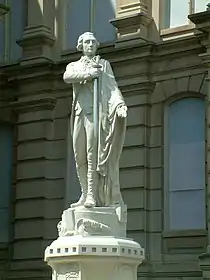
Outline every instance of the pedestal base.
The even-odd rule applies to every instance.
[[[85,237],[83,236],[69,236],[65,237],[60,237],[45,249],[45,261],[47,261],[49,266],[51,266],[53,270],[53,280],[118,280],[133,280],[137,279],[137,268],[144,258],[144,249],[141,248],[139,244],[129,239],[124,239],[112,237],[92,236]]]

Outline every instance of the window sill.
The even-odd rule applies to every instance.
[[[160,32],[161,37],[163,41],[171,40],[185,37],[192,36],[194,34],[195,30],[195,25],[191,23],[189,24],[180,26],[172,28],[164,29],[163,28]]]
[[[207,235],[207,231],[203,229],[199,230],[186,230],[170,231],[164,231],[163,234],[163,238],[167,238],[184,237],[190,237],[201,236],[205,236]]]
[[[207,245],[207,231],[205,230],[186,230],[184,231],[177,231],[163,232],[163,243],[164,253],[169,254],[181,254],[185,253],[190,254],[194,253],[196,254],[200,254],[205,251],[205,249]]]

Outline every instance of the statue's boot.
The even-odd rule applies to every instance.
[[[71,204],[71,206],[72,208],[80,206],[83,206],[87,198],[87,189],[88,191],[87,184],[87,165],[84,165],[80,167],[77,167],[77,173],[78,177],[81,187],[81,195],[79,199],[76,203]]]
[[[97,182],[96,178],[97,176],[96,171],[91,170],[89,171],[88,172],[88,190],[86,200],[84,204],[85,207],[90,208],[95,207],[96,205],[96,197],[95,199],[96,193],[96,188]]]

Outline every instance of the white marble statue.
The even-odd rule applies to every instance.
[[[64,82],[73,84],[73,98],[71,122],[72,128],[73,146],[77,171],[82,193],[79,201],[70,206],[73,207],[85,205],[85,207],[123,205],[119,183],[119,161],[124,141],[126,126],[127,108],[124,100],[116,82],[110,63],[99,56],[95,55],[99,44],[93,33],[89,32],[85,32],[78,39],[77,49],[83,52],[83,56],[76,62],[69,63],[63,76]]]

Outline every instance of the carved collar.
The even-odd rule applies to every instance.
[[[90,59],[86,56],[82,56],[80,59],[80,63],[81,61],[84,65],[85,64],[86,67],[96,64],[98,64],[100,59],[100,56],[98,55]]]

